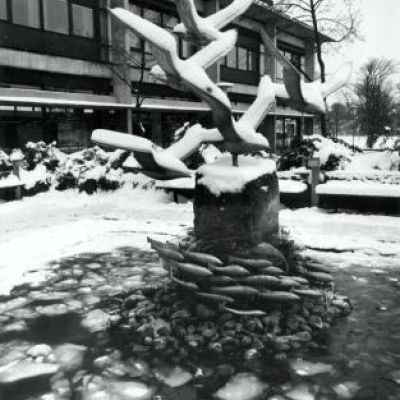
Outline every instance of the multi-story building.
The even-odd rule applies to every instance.
[[[172,132],[186,121],[199,121],[206,125],[211,124],[211,117],[207,106],[190,93],[183,93],[156,82],[149,72],[155,61],[147,44],[127,30],[106,11],[108,7],[123,7],[169,30],[178,22],[178,16],[173,0],[0,0],[0,148],[19,146],[30,140],[57,141],[61,148],[78,148],[88,145],[91,131],[101,127],[142,134],[161,144],[166,144],[171,138]],[[311,28],[275,10],[270,0],[255,0],[248,11],[233,25],[239,32],[236,48],[207,71],[216,83],[231,82],[229,94],[235,113],[241,114],[254,99],[260,76],[267,73],[276,81],[282,81],[282,68],[275,58],[266,52],[256,26],[263,26],[281,51],[310,78],[314,77],[314,36]],[[273,147],[282,148],[289,146],[294,137],[313,131],[314,115],[306,108],[297,111],[279,99],[275,108],[266,118],[259,130],[268,137]],[[199,0],[195,3],[200,14],[206,16],[229,4],[231,0]],[[181,57],[187,57],[197,50],[190,43],[178,41]],[[329,41],[328,37],[322,35],[322,41]]]

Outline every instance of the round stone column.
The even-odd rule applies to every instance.
[[[265,241],[279,232],[279,190],[278,181],[275,169],[275,163],[271,160],[239,156],[239,167],[231,166],[231,156],[227,156],[213,164],[207,164],[198,170],[194,195],[194,231],[197,238],[206,241],[214,242],[233,241],[253,245]]]

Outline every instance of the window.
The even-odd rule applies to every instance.
[[[226,66],[230,68],[237,68],[237,48],[235,47],[229,52],[226,58]]]
[[[44,0],[43,4],[44,22],[44,26],[45,30],[66,34],[70,33],[69,32],[68,8],[68,4],[66,0]]]
[[[178,24],[179,22],[178,18],[175,17],[171,15],[163,14],[162,26],[171,31],[174,27],[174,26]]]
[[[0,19],[7,20],[7,2],[3,0],[4,1],[0,1]]]
[[[255,72],[259,72],[259,52],[242,47],[235,47],[225,58],[222,63],[224,65],[230,68],[237,69],[244,71]]]
[[[35,28],[40,28],[40,17],[39,0],[12,0],[12,8],[13,22],[17,24]]]
[[[238,47],[238,69],[243,70],[247,70],[248,66],[247,53],[247,49],[240,47]]]
[[[144,8],[143,11],[143,18],[155,24],[160,25],[161,25],[161,13],[150,9]]]
[[[73,32],[75,35],[88,38],[93,38],[94,36],[93,10],[90,8],[74,4],[73,3],[72,8]]]
[[[280,50],[281,53],[292,62],[292,64],[296,66],[299,69],[303,71],[305,70],[305,59],[304,55],[297,51],[290,50],[284,49],[286,50]],[[283,81],[283,67],[281,63],[277,61],[276,62],[276,81]]]
[[[133,4],[129,4],[129,11],[137,15],[141,16],[141,10],[140,6],[138,6]]]

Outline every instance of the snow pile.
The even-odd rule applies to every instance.
[[[351,160],[353,154],[351,150],[347,147],[341,144],[335,142],[318,134],[315,134],[308,137],[306,139],[312,142],[316,149],[316,150],[312,156],[320,159],[320,165],[325,166],[332,157],[338,159]]]
[[[50,186],[51,182],[51,177],[47,170],[45,166],[38,164],[33,170],[29,170],[21,169],[20,173],[20,177],[21,181],[24,185],[25,190],[30,194],[31,191],[44,191]]]
[[[345,170],[348,171],[360,172],[376,170],[389,171],[398,171],[400,164],[400,156],[399,152],[394,152],[387,151],[383,152],[379,152],[356,155],[346,167]]]
[[[223,153],[215,146],[211,144],[204,144],[200,150],[200,153],[203,158],[205,163],[212,163],[222,156]]]
[[[306,191],[308,187],[305,183],[298,181],[294,180],[282,179],[284,180],[279,180],[279,189],[281,193],[294,194],[302,193]]]
[[[379,136],[373,146],[373,149],[380,150],[399,150],[400,148],[400,137],[394,136]]]
[[[25,146],[24,150],[22,150],[25,160],[24,168],[28,170],[34,170],[38,164],[44,165],[49,171],[53,171],[66,159],[66,154],[62,152],[56,148],[56,142],[46,145],[46,143],[42,141],[35,143],[31,142],[27,142]]]
[[[350,161],[353,156],[353,150],[344,142],[331,139],[315,134],[316,135],[306,136],[301,140],[291,149],[283,153],[279,161],[279,170],[289,170],[293,168],[298,168],[307,165],[307,161],[311,158],[319,158],[320,164],[322,170],[329,171],[337,169],[346,161]]]
[[[223,193],[237,193],[241,192],[246,184],[266,174],[273,174],[276,170],[275,162],[269,159],[265,159],[246,156],[238,156],[238,163],[239,167],[232,166],[232,157],[229,155],[224,155],[212,164],[205,164],[197,170],[200,177],[197,183],[207,187],[211,193],[218,197]]]
[[[356,181],[373,182],[377,183],[386,184],[400,185],[400,171],[393,171],[371,170],[358,171],[346,170],[341,171],[337,171],[327,172],[326,176],[328,180],[347,181]]]
[[[397,185],[372,182],[358,181],[335,181],[331,180],[324,184],[318,185],[316,189],[317,194],[322,195],[337,195],[346,196],[389,197],[387,198],[393,197],[400,198],[400,187],[397,183]]]
[[[3,188],[8,188],[17,186],[21,185],[21,182],[17,176],[13,174],[9,174],[8,176],[4,177],[3,178],[0,174],[0,189]]]
[[[10,161],[13,162],[19,162],[24,160],[25,156],[21,150],[19,149],[14,149],[11,154],[9,158]]]
[[[349,135],[341,135],[343,136],[339,136],[339,140],[344,143],[345,143],[352,148],[354,142],[355,149],[358,150],[362,151],[362,149],[366,149],[367,147],[367,136],[353,135],[355,136]]]

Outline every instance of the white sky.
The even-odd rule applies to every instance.
[[[400,0],[360,0],[360,5],[362,16],[362,21],[360,27],[360,32],[364,40],[345,45],[338,51],[333,50],[325,56],[328,72],[333,72],[345,61],[353,61],[354,65],[353,81],[356,76],[360,66],[366,62],[371,57],[383,57],[396,60],[400,65]],[[400,82],[400,74],[395,81]]]

